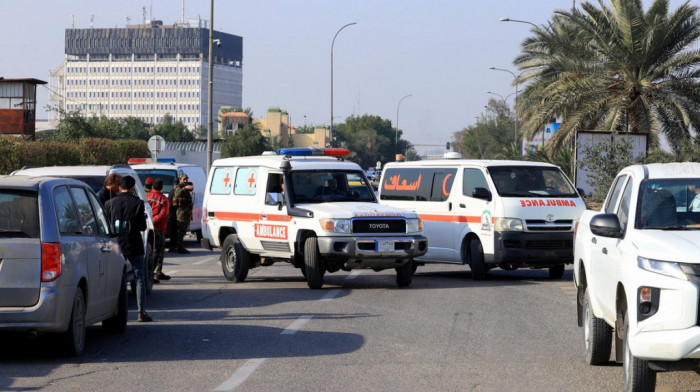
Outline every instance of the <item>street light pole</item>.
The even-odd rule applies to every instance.
[[[341,31],[345,28],[349,26],[357,24],[356,22],[352,22],[354,23],[349,23],[341,27],[336,33],[332,41],[330,57],[330,128],[329,141],[332,147],[333,139],[333,53],[334,43],[336,38]]]
[[[209,64],[208,81],[208,113],[207,136],[207,149],[206,170],[207,176],[212,165],[213,145],[213,121],[212,117],[213,111],[213,72],[214,68],[213,61],[213,45],[214,5],[214,0],[210,0],[209,43],[208,41],[209,47],[208,60]]]
[[[412,96],[412,94],[408,94],[400,99],[397,105],[396,135],[395,142],[395,158],[398,152],[398,142],[399,122],[399,110],[401,102],[407,98]]]
[[[517,143],[518,141],[518,122],[517,99],[518,89],[517,76],[512,71],[505,69],[497,68],[492,66],[488,69],[506,72],[510,73],[514,78],[515,82],[515,89],[514,96],[515,94],[514,103],[515,119],[514,142]]]

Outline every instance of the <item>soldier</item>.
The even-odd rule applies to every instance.
[[[174,191],[173,202],[177,209],[176,213],[177,217],[177,253],[186,254],[191,253],[184,246],[184,236],[187,231],[189,223],[192,219],[193,203],[191,192],[192,187],[187,185],[188,181],[188,177],[185,173],[180,176],[180,182],[178,186]]]

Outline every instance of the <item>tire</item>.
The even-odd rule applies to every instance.
[[[405,287],[409,286],[412,282],[412,278],[414,269],[414,263],[411,258],[408,263],[401,267],[395,268],[397,275],[397,279],[396,279],[398,287]]]
[[[222,251],[222,270],[227,280],[235,282],[244,282],[248,274],[250,262],[250,254],[242,245],[238,239],[237,235],[231,234],[226,237],[226,238],[223,244]]]
[[[150,241],[147,245],[146,253],[144,257],[145,279],[145,287],[146,295],[150,295],[153,289],[153,288],[155,261],[153,247],[153,245]]]
[[[654,392],[656,383],[656,372],[648,367],[648,361],[639,359],[632,354],[628,344],[629,332],[629,313],[625,311],[623,338],[623,390],[626,392]]]
[[[563,277],[565,269],[565,265],[561,264],[562,265],[558,265],[551,267],[549,267],[549,277],[552,279],[560,279]]]
[[[593,313],[590,302],[590,295],[587,288],[584,295],[583,312],[584,321],[583,326],[585,361],[590,365],[600,365],[608,362],[610,358],[612,343],[612,327],[607,324],[604,320],[596,317]]]
[[[105,330],[111,333],[122,333],[125,331],[127,324],[128,311],[127,292],[127,287],[126,276],[123,274],[117,304],[117,311],[115,315],[107,319],[102,321],[102,325]]]
[[[475,280],[484,280],[488,271],[485,264],[482,245],[478,239],[474,239],[469,242],[469,250],[470,268],[472,272],[472,278]]]
[[[74,356],[79,356],[83,354],[85,346],[85,337],[86,333],[85,316],[86,306],[84,296],[82,289],[78,286],[73,301],[70,320],[69,321],[68,328],[62,335],[62,342],[67,354]]]
[[[316,237],[308,237],[304,243],[304,258],[306,271],[307,283],[308,287],[312,289],[320,289],[323,285],[323,279],[325,271],[318,249]]]

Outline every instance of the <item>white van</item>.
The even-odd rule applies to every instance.
[[[141,181],[144,186],[147,178],[160,179],[163,181],[163,193],[167,198],[173,189],[175,180],[183,174],[188,175],[189,181],[193,183],[194,189],[192,193],[193,205],[192,220],[188,226],[188,230],[196,235],[199,242],[202,238],[201,229],[202,206],[207,178],[204,168],[193,164],[178,163],[172,158],[160,158],[156,159],[144,158],[132,158],[127,161],[132,169],[136,171]]]
[[[525,267],[534,268],[549,268],[550,278],[561,278],[565,265],[573,262],[573,231],[577,220],[585,208],[584,202],[566,175],[555,165],[535,162],[515,161],[444,159],[396,163],[387,163],[382,174],[379,195],[380,203],[417,212],[424,223],[424,233],[429,240],[428,254],[416,259],[422,263],[440,263],[469,264],[474,279],[484,279],[488,270],[497,266],[509,270]]]

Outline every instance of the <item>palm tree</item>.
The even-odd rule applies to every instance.
[[[563,115],[564,121],[547,148],[558,148],[570,142],[576,131],[599,129],[618,132],[647,133],[652,146],[657,144],[659,133],[664,134],[674,149],[678,149],[683,141],[691,138],[691,128],[697,132],[700,128],[700,51],[692,48],[700,36],[700,24],[697,7],[686,2],[670,14],[667,0],[655,0],[645,14],[641,0],[610,0],[611,8],[607,7],[599,0],[600,9],[588,2],[580,6],[582,10],[558,10],[547,25],[533,29],[534,36],[527,39],[522,43],[523,53],[514,60],[522,72],[517,83],[527,86],[518,103],[523,119],[523,131],[530,139],[555,117]]]

